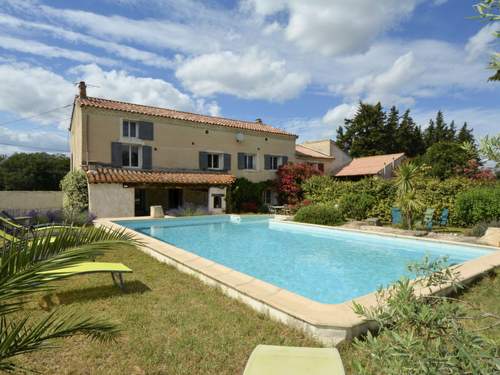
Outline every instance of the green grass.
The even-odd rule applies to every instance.
[[[45,374],[204,374],[241,374],[252,349],[260,343],[282,345],[309,346],[321,346],[301,332],[271,320],[239,302],[224,295],[218,290],[205,285],[193,277],[182,273],[138,251],[124,251],[120,253],[111,253],[98,260],[122,262],[133,269],[134,273],[125,275],[127,290],[125,294],[112,285],[110,274],[97,274],[72,277],[61,282],[61,288],[50,296],[40,296],[39,301],[29,306],[29,312],[35,317],[42,317],[51,308],[72,309],[108,319],[118,324],[122,332],[116,344],[103,344],[81,337],[57,342],[59,348],[37,352],[19,357],[17,363]]]
[[[28,310],[35,318],[43,316],[48,310],[56,308],[84,311],[92,315],[106,318],[118,324],[122,332],[116,344],[103,344],[80,337],[57,342],[58,348],[25,355],[18,358],[19,364],[46,374],[217,374],[241,374],[249,355],[256,345],[263,344],[302,346],[320,346],[320,344],[298,331],[276,322],[238,302],[224,295],[217,289],[204,285],[196,279],[159,262],[138,251],[125,251],[106,255],[102,260],[123,262],[135,271],[125,276],[128,290],[125,294],[112,285],[111,278],[108,274],[98,274],[74,277],[63,281],[59,290],[50,296],[40,296],[38,302],[28,306]],[[500,315],[500,300],[497,295],[500,288],[500,269],[474,285],[462,296],[465,300],[479,304],[483,309]],[[351,360],[361,356],[352,346],[348,344],[340,346],[341,356],[349,374]],[[500,327],[495,327],[485,333],[500,343]]]

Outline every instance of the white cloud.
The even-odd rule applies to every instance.
[[[289,17],[285,32],[287,39],[295,43],[304,50],[318,52],[330,56],[335,56],[359,52],[367,49],[377,36],[390,29],[412,13],[419,0],[380,0],[375,3],[371,0],[311,0],[307,1],[299,0],[282,0],[277,2],[265,0],[250,0],[246,2],[253,5],[256,13],[264,16],[271,15],[284,10],[288,11]]]
[[[62,58],[79,62],[94,62],[103,65],[116,65],[120,62],[107,58],[99,57],[89,53],[75,50],[71,50],[49,45],[31,40],[14,38],[0,34],[0,48],[36,55],[49,58]]]
[[[39,36],[40,31],[61,39],[74,43],[80,43],[99,48],[105,51],[130,61],[136,61],[146,65],[162,68],[171,68],[175,65],[175,61],[170,60],[155,53],[139,49],[125,45],[104,40],[87,35],[48,24],[23,20],[9,15],[0,13],[0,24],[8,28],[11,33],[14,33],[21,28],[25,32],[30,30],[35,32],[33,36]],[[86,58],[79,61],[84,62],[94,62],[101,63],[98,58],[90,59]],[[22,44],[17,43],[15,44],[28,51],[23,51],[28,53],[32,52],[33,48],[22,47]],[[64,57],[72,59],[73,55],[66,53]],[[74,52],[79,53],[79,51]]]
[[[5,127],[0,127],[0,154],[10,154],[15,152],[38,151],[48,151],[64,153],[68,151],[68,143],[67,136],[63,134],[44,130],[24,130],[12,129]]]
[[[95,64],[82,65],[72,69],[72,74],[92,85],[97,86],[88,88],[88,95],[142,104],[170,108],[179,110],[203,112],[203,113],[218,112],[219,108],[216,103],[207,103],[204,101],[194,100],[188,95],[181,92],[170,83],[164,80],[145,77],[139,77],[132,75],[125,71],[121,70],[115,70],[105,71]]]
[[[357,104],[347,104],[343,103],[327,111],[327,113],[322,117],[322,122],[329,125],[333,125],[336,129],[340,126],[344,125],[344,120],[348,118],[352,118],[355,114],[358,106]]]
[[[281,101],[295,97],[305,88],[309,81],[308,75],[304,73],[287,71],[286,63],[282,60],[275,60],[269,55],[254,48],[250,48],[245,54],[238,54],[228,51],[217,53],[205,54],[185,61],[176,71],[176,76],[182,81],[183,85],[196,95],[207,96],[219,93],[229,94],[248,99],[263,99]]]
[[[500,32],[500,26],[496,23],[492,23],[485,26],[473,36],[469,40],[465,47],[465,51],[467,52],[467,58],[468,62],[476,60],[483,55],[488,52],[492,49],[493,42],[497,39],[495,33],[496,32]]]

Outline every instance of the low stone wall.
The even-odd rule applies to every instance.
[[[100,218],[105,217],[133,217],[135,212],[134,199],[135,188],[124,188],[122,184],[89,184],[89,212],[90,212]]]
[[[62,210],[62,205],[63,195],[62,191],[0,191],[0,210],[4,210],[14,215],[22,215],[32,210],[40,210],[44,211],[53,210]]]

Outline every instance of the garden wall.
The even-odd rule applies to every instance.
[[[0,191],[0,210],[5,210],[13,215],[23,215],[32,210],[62,210],[62,205],[63,195],[62,191]]]

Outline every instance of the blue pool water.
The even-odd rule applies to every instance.
[[[486,249],[424,241],[394,238],[332,229],[315,228],[293,223],[281,223],[265,217],[242,217],[240,222],[233,222],[230,216],[213,216],[170,219],[126,221],[118,221],[117,223],[176,246],[228,267],[316,301],[323,303],[340,303],[375,291],[379,286],[386,285],[407,274],[406,266],[409,262],[421,260],[426,254],[432,257],[448,255],[450,263],[460,263],[486,254],[490,252]]]

